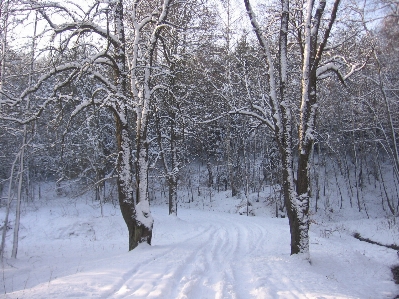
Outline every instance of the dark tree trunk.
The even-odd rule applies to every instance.
[[[177,215],[177,187],[178,183],[176,178],[173,175],[167,179],[169,190],[169,215]]]
[[[207,162],[208,178],[208,188],[214,187],[213,186],[213,175],[212,166],[210,162],[210,161],[209,157]]]

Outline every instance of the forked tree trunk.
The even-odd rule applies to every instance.
[[[282,116],[283,132],[280,147],[280,151],[282,159],[283,179],[283,189],[284,201],[287,211],[287,215],[289,220],[291,240],[291,254],[304,254],[305,258],[309,260],[309,237],[308,233],[309,227],[309,220],[308,216],[309,204],[309,200],[308,193],[300,193],[299,182],[295,182],[294,175],[293,164],[294,162],[292,148],[291,117],[290,108],[283,105],[281,106]],[[298,161],[298,173],[303,170],[301,167],[307,168],[307,160],[305,161]],[[301,178],[302,187],[305,187],[309,182],[306,171],[306,177]]]
[[[128,133],[127,125],[122,123],[117,117],[117,136],[118,150],[119,154],[117,163],[118,175],[117,181],[119,202],[121,211],[129,232],[129,250],[134,249],[140,243],[146,243],[151,244],[152,232],[152,219],[146,209],[140,206],[138,210],[133,197],[133,192],[132,171],[131,142]]]
[[[146,243],[151,244],[152,234],[153,219],[150,213],[147,193],[148,179],[148,163],[143,162],[143,158],[146,162],[147,154],[145,140],[145,135],[142,134],[141,127],[137,126],[137,133],[139,137],[137,145],[137,151],[138,157],[137,162],[139,166],[136,170],[137,179],[136,198],[135,202],[133,195],[133,184],[132,177],[133,173],[132,162],[132,150],[131,141],[129,136],[127,112],[127,102],[124,105],[116,106],[114,110],[116,121],[116,135],[119,155],[117,161],[118,177],[117,181],[119,202],[121,211],[129,232],[129,250],[134,249],[140,243]],[[127,88],[127,73],[126,60],[125,37],[123,17],[123,1],[119,0],[116,4],[114,12],[115,31],[120,43],[116,50],[115,61],[117,68],[117,79],[116,85],[120,94],[126,96],[131,96]]]
[[[303,26],[303,35],[298,35],[302,58],[301,83],[301,105],[297,115],[300,119],[298,131],[299,135],[297,174],[297,183],[294,179],[292,145],[292,127],[291,104],[286,93],[287,73],[287,51],[289,15],[289,0],[281,0],[281,20],[279,36],[279,72],[280,80],[276,79],[272,54],[270,48],[269,42],[264,36],[250,4],[249,0],[244,0],[247,13],[262,50],[264,59],[268,70],[268,82],[270,90],[269,97],[272,119],[266,119],[261,115],[257,117],[272,130],[279,145],[282,160],[283,174],[283,192],[290,225],[291,239],[291,254],[303,254],[309,259],[309,220],[308,216],[310,192],[309,171],[309,158],[314,139],[314,131],[317,107],[317,96],[316,84],[318,67],[333,25],[340,0],[335,0],[329,21],[320,41],[317,39],[320,37],[319,30],[327,0],[320,0],[315,10],[315,1],[309,0],[304,2],[306,9],[304,19],[298,20]],[[277,95],[279,82],[279,96]],[[328,70],[326,66],[324,72]]]
[[[126,65],[126,57],[124,24],[123,1],[119,0],[116,4],[114,12],[115,31],[120,43],[116,51],[115,63],[117,67],[117,86],[121,95],[132,96],[135,103],[136,121],[136,161],[135,165],[136,171],[136,199],[133,198],[132,165],[132,149],[128,131],[127,103],[115,108],[119,156],[118,157],[118,188],[120,207],[129,231],[129,250],[133,249],[140,243],[147,243],[151,245],[153,221],[150,211],[148,193],[148,142],[147,138],[148,122],[151,107],[150,103],[152,95],[151,84],[151,69],[158,38],[168,14],[169,6],[169,0],[164,0],[158,19],[148,41],[148,49],[144,57],[139,57],[141,52],[139,44],[143,40],[141,34],[147,24],[153,24],[153,21],[147,18],[141,21],[137,20],[139,1],[133,3],[132,19],[135,33],[133,43],[131,66],[131,91],[127,90],[128,71]],[[136,76],[139,60],[145,61],[144,70],[144,77]]]

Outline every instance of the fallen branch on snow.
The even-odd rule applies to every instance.
[[[356,233],[353,234],[353,237],[361,241],[362,241],[377,245],[382,246],[396,250],[399,250],[399,246],[395,244],[389,244],[391,245],[384,244],[371,240],[367,238],[363,238],[360,234],[356,232]]]

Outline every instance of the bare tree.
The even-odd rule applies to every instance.
[[[280,10],[280,21],[278,37],[279,41],[277,59],[274,59],[271,46],[272,40],[267,38],[264,31],[258,22],[249,0],[244,0],[247,13],[262,51],[262,55],[268,71],[267,83],[269,92],[268,97],[269,101],[260,105],[252,102],[248,108],[235,111],[237,113],[245,114],[254,117],[271,129],[279,146],[283,172],[283,192],[290,225],[291,241],[291,254],[303,254],[309,259],[309,220],[308,213],[309,209],[310,191],[309,166],[311,150],[315,139],[315,125],[317,110],[317,81],[332,73],[336,74],[342,82],[355,71],[362,67],[359,65],[353,65],[345,76],[341,75],[342,64],[338,62],[336,57],[322,61],[323,55],[327,50],[327,45],[336,18],[340,0],[335,0],[327,17],[326,9],[327,1],[316,2],[311,0],[300,3],[295,3],[293,8],[289,0],[282,0]],[[293,65],[301,68],[294,71],[299,75],[294,80],[301,83],[297,87],[300,91],[290,95],[291,85],[288,80],[290,61],[289,53],[290,49],[299,50],[299,54],[293,57],[299,57],[300,61]],[[293,136],[295,125],[293,121],[295,116],[298,116],[298,138],[297,159],[295,159]],[[300,98],[298,111],[294,113],[292,109],[293,103],[289,100],[292,96]],[[296,162],[296,176],[294,172],[294,166]],[[289,36],[289,32],[293,32],[293,37]],[[288,48],[288,42],[292,44]]]
[[[41,92],[47,95],[38,99],[23,119],[2,115],[3,120],[18,122],[24,124],[37,119],[50,105],[71,101],[75,95],[70,87],[75,83],[86,78],[96,81],[96,89],[90,98],[79,98],[70,115],[70,122],[82,110],[92,105],[109,108],[114,113],[118,155],[116,168],[118,173],[117,182],[120,207],[129,231],[129,251],[141,243],[151,243],[153,222],[150,211],[147,191],[148,185],[148,142],[147,138],[148,122],[152,97],[155,87],[151,85],[154,55],[160,32],[165,27],[171,1],[156,1],[150,5],[138,0],[127,3],[130,7],[129,19],[132,26],[130,31],[126,30],[126,17],[122,0],[113,2],[94,1],[86,10],[76,4],[65,6],[55,3],[28,1],[23,4],[23,9],[38,11],[47,27],[42,36],[50,29],[52,32],[52,44],[40,50],[49,54],[47,70],[33,86],[23,91],[21,95],[8,98],[2,102],[10,107],[14,107],[28,100],[31,95]],[[136,181],[134,186],[133,175],[133,148],[130,137],[130,127],[135,127],[136,135]],[[62,16],[63,23],[57,24],[56,15]],[[132,111],[134,115],[136,126],[132,125]],[[129,40],[125,37],[129,32]]]

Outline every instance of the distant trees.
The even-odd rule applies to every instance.
[[[390,1],[379,2],[381,13],[385,14],[380,27],[370,29],[367,23],[363,23],[367,36],[364,42],[370,50],[370,58],[366,68],[359,74],[350,91],[353,99],[354,106],[352,110],[355,114],[353,118],[357,121],[357,125],[353,127],[352,135],[356,137],[356,145],[360,152],[359,155],[371,156],[373,166],[371,172],[380,185],[383,206],[393,215],[399,215],[399,194],[390,192],[384,178],[384,172],[381,166],[381,160],[388,158],[392,167],[395,185],[399,182],[399,175],[398,120],[399,97],[397,92],[398,88],[398,44],[397,40],[399,29],[398,22],[398,4]],[[362,170],[360,167],[358,181],[365,180],[360,176]],[[375,154],[366,155],[371,151]]]
[[[162,54],[157,55],[159,71],[163,70],[166,75],[162,78],[157,78],[158,89],[154,94],[154,112],[157,146],[152,146],[154,153],[156,153],[161,165],[161,172],[168,186],[169,214],[177,215],[177,195],[178,183],[181,169],[187,165],[191,159],[188,145],[193,142],[193,122],[191,117],[196,111],[194,98],[197,92],[195,78],[199,73],[199,68],[193,64],[199,48],[204,47],[205,43],[201,39],[206,39],[206,35],[213,35],[208,32],[215,20],[207,8],[201,1],[190,1],[189,3],[175,2],[171,9],[169,21],[173,25],[165,29],[160,37],[159,50]],[[204,19],[209,20],[207,24]]]

